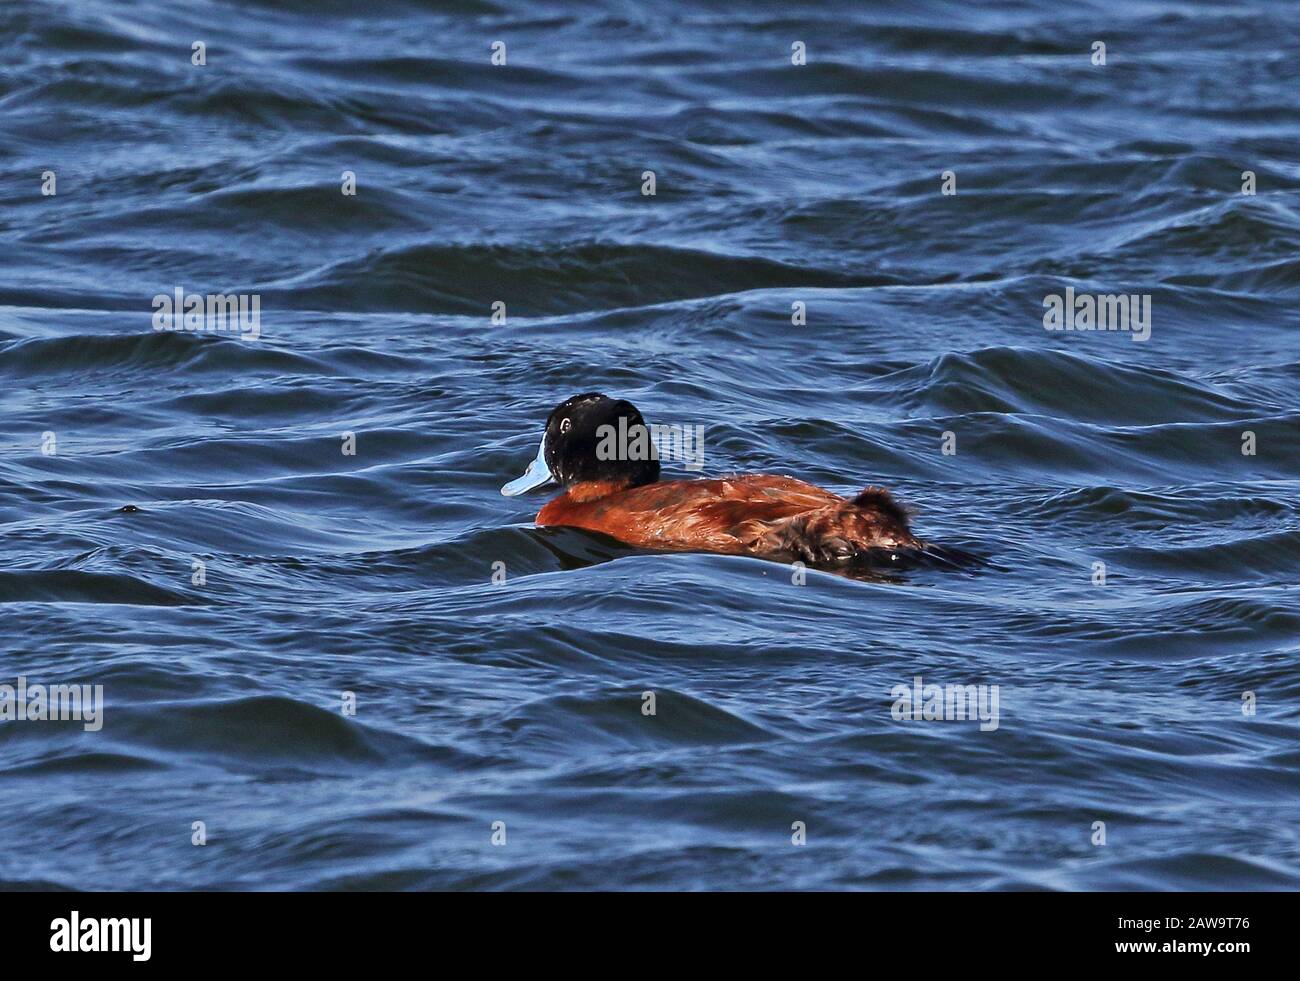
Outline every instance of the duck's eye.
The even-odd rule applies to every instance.
[[[560,429],[561,433],[568,433],[571,428],[571,420],[568,418],[564,418],[560,425]]]

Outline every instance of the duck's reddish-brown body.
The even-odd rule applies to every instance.
[[[539,525],[578,527],[608,535],[634,546],[669,550],[714,552],[772,558],[790,558],[819,563],[842,561],[873,548],[922,547],[908,529],[906,512],[884,491],[870,487],[852,500],[788,476],[748,475],[726,478],[657,482],[635,487],[592,481],[575,484],[542,508],[535,521]]]

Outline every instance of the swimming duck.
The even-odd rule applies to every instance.
[[[571,397],[550,412],[537,454],[522,476],[502,486],[501,493],[509,497],[556,482],[565,492],[542,507],[535,520],[538,526],[568,526],[603,533],[630,545],[652,549],[734,554],[819,565],[843,564],[881,549],[925,547],[910,531],[907,513],[885,489],[870,487],[850,499],[792,477],[758,474],[711,479],[661,480],[657,453],[629,452],[629,447],[654,445],[642,414],[630,402],[594,392]]]

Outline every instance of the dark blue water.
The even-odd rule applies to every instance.
[[[312,0],[7,0],[0,8],[0,682],[103,684],[104,722],[0,721],[0,885],[104,888],[1300,888],[1300,312],[1300,5],[1292,3],[768,3],[359,3]],[[497,490],[530,460],[551,405],[591,389],[632,399],[652,422],[706,426],[705,474],[785,472],[844,493],[881,483],[913,507],[918,535],[969,557],[854,579],[738,557],[642,554],[578,531],[532,527],[544,494],[506,500]],[[260,337],[152,329],[152,297],[177,290],[260,295]],[[1045,296],[1149,293],[1151,334],[1044,330]],[[999,724],[894,719],[891,689],[924,683],[999,686]]]

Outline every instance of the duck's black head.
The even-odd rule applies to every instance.
[[[550,413],[538,453],[523,475],[501,488],[504,495],[513,496],[553,481],[565,486],[588,481],[606,482],[629,487],[652,483],[659,479],[660,465],[650,429],[637,409],[629,401],[612,399],[600,393],[588,393],[569,398]]]

